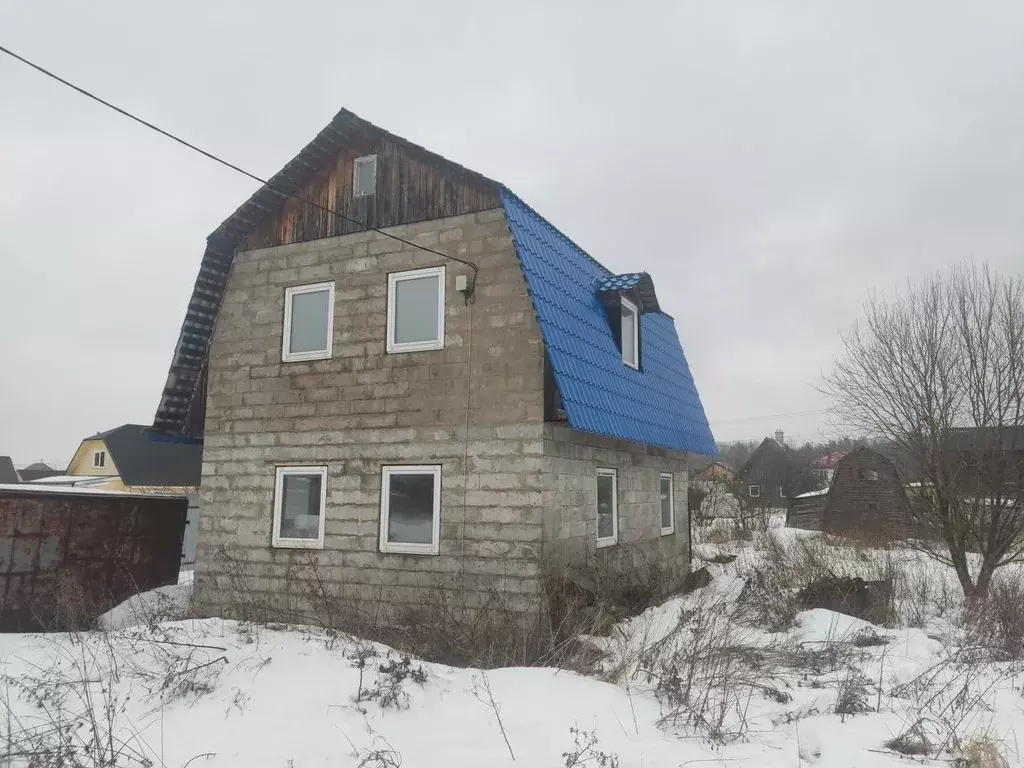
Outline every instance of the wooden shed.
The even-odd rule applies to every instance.
[[[787,500],[787,516],[786,523],[787,527],[798,528],[809,530],[820,530],[822,525],[822,512],[828,497],[828,488],[798,495]]]
[[[822,510],[822,530],[839,535],[856,535],[885,538],[901,538],[906,536],[910,527],[909,506],[899,472],[892,461],[878,452],[865,447],[859,447],[847,455],[839,462]]]

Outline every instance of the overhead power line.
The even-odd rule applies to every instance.
[[[756,416],[738,417],[722,419],[710,420],[710,424],[723,424],[727,423],[751,421],[766,420],[781,418],[824,414],[830,412],[830,408],[813,410]]]
[[[398,242],[447,259],[464,264],[472,269],[475,277],[479,268],[472,262],[420,245],[367,224],[307,198],[280,189],[267,180],[184,139],[106,100],[39,65],[0,45],[0,51],[23,63],[55,81],[104,106],[213,161],[265,186],[284,198],[290,198],[311,206],[361,227],[365,230],[373,231]]]

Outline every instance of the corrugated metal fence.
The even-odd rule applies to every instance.
[[[66,628],[72,625],[87,625],[99,614],[135,593],[176,582],[181,564],[188,500],[183,496],[140,495],[84,489],[25,489],[10,486],[0,489],[0,632]]]

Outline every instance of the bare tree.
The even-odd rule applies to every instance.
[[[946,276],[934,275],[908,287],[889,302],[875,295],[865,304],[865,320],[843,336],[845,350],[822,389],[835,398],[839,415],[853,427],[888,441],[917,483],[911,486],[910,505],[916,545],[955,569],[965,594],[974,601],[985,597],[994,572],[1002,566],[1024,559],[1024,287],[1024,278],[1001,276],[987,269],[963,266]],[[972,570],[968,554],[981,554],[980,566]]]

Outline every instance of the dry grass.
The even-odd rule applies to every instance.
[[[617,622],[648,609],[665,595],[670,583],[658,563],[636,553],[622,552],[615,564],[598,564],[594,559],[568,564],[547,564],[533,610],[527,610],[510,594],[494,588],[481,598],[480,593],[467,595],[453,587],[428,590],[416,605],[395,606],[378,599],[375,605],[357,604],[324,577],[313,555],[296,564],[293,581],[301,588],[298,601],[306,610],[296,610],[283,599],[268,599],[252,588],[257,578],[252,565],[222,553],[232,597],[231,616],[242,621],[242,631],[258,632],[260,626],[275,623],[315,626],[329,644],[346,637],[376,641],[425,661],[482,669],[513,666],[556,666],[586,673],[593,671],[600,655],[582,637],[606,635]]]

